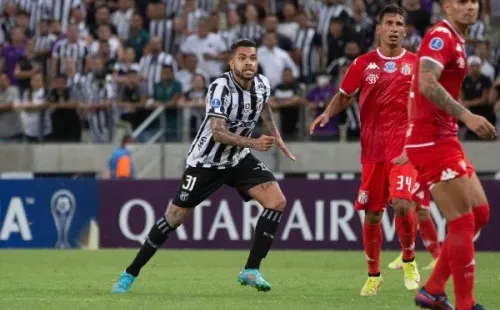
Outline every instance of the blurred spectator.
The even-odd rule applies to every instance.
[[[430,26],[431,15],[427,10],[421,7],[421,0],[405,0],[404,8],[406,9],[408,16],[408,20],[411,20],[414,26],[421,36],[422,36],[426,33],[426,29]]]
[[[491,63],[489,62],[490,52],[489,42],[487,41],[483,41],[481,42],[477,42],[475,50],[475,55],[476,55],[480,58],[482,63],[481,68],[481,73],[489,78],[491,82],[495,79],[495,69]]]
[[[496,118],[496,124],[497,132],[500,132],[500,78],[497,78],[494,84],[493,85],[492,90],[490,93],[490,102],[492,103]]]
[[[173,56],[162,51],[161,44],[161,39],[158,37],[152,37],[149,44],[148,49],[148,54],[144,55],[143,56],[140,61],[140,70],[147,82],[148,94],[153,95],[154,84],[161,82],[161,73],[163,65],[168,65],[172,67],[175,73],[177,70],[177,65]]]
[[[200,19],[204,19],[208,18],[208,13],[203,10],[197,6],[197,0],[184,0],[184,6],[182,11],[180,15],[182,19],[186,24],[187,34],[189,35],[195,33],[197,28],[199,25]]]
[[[287,36],[279,33],[278,31],[277,33],[278,28],[278,19],[275,15],[271,15],[266,17],[264,21],[265,31],[267,33],[272,32],[276,32],[277,34],[278,40],[278,47],[284,50],[289,53],[293,51],[293,43],[291,39]]]
[[[38,33],[34,38],[35,42],[35,54],[39,61],[41,66],[41,70],[46,86],[47,84],[47,77],[49,73],[50,63],[50,57],[52,48],[56,42],[57,38],[54,34],[50,33],[50,20],[44,18],[40,19]]]
[[[35,58],[34,47],[35,49],[35,44],[33,40],[28,40],[26,44],[25,54],[20,58],[16,65],[14,72],[14,76],[17,81],[18,86],[20,94],[22,95],[26,89],[30,88],[30,84],[33,84],[32,78],[35,74],[40,73],[40,68],[39,64]]]
[[[286,67],[283,71],[282,81],[273,91],[270,103],[273,109],[279,113],[280,117],[280,129],[282,136],[285,140],[295,140],[299,139],[300,128],[303,124],[299,123],[302,106],[307,103],[303,97],[303,93],[299,83],[296,80],[291,69]]]
[[[81,142],[81,123],[77,112],[76,91],[71,91],[68,85],[67,75],[59,74],[54,77],[52,84],[52,88],[49,93],[47,99],[51,109],[53,111],[51,116],[52,124],[52,140],[55,142]]]
[[[20,28],[26,38],[31,38],[33,35],[29,27],[29,14],[25,11],[18,11],[16,15],[15,22],[15,26],[16,28]]]
[[[16,111],[13,111],[13,105],[15,101],[19,98],[19,95],[17,87],[11,85],[7,73],[0,73],[0,141],[5,142],[19,142],[22,138],[22,129],[18,114]]]
[[[324,4],[320,5],[317,26],[317,31],[322,37],[324,43],[328,42],[328,36],[331,31],[331,24],[332,20],[336,20],[342,22],[342,27],[350,19],[352,15],[352,11],[349,7],[344,5],[344,0],[325,0]]]
[[[208,32],[208,19],[200,19],[199,22],[197,33],[188,37],[181,46],[181,54],[193,54],[197,55],[198,61],[198,67],[207,74],[211,81],[219,77],[223,72],[226,62],[229,57],[229,54],[225,44],[221,37],[217,34]]]
[[[101,43],[107,43],[109,46],[110,54],[110,58],[117,59],[122,53],[122,48],[121,43],[118,37],[112,35],[110,25],[101,25],[98,29],[97,36],[98,34],[98,39],[93,42],[90,46],[89,50],[91,55],[95,55],[99,54],[99,51]]]
[[[314,28],[310,27],[309,22],[305,13],[299,13],[297,16],[297,20],[299,28],[294,39],[294,49],[293,56],[295,63],[297,63],[300,69],[300,81],[309,84],[314,80],[314,76],[322,62],[322,56],[323,52],[321,39],[320,35],[315,32]]]
[[[173,19],[166,18],[166,11],[165,7],[163,3],[149,3],[147,9],[148,19],[150,20],[149,25],[149,32],[151,36],[156,36],[160,38],[162,43],[163,50],[169,52],[175,35]]]
[[[71,24],[68,28],[67,38],[61,40],[56,43],[53,49],[52,54],[51,70],[50,74],[53,76],[64,72],[63,62],[65,58],[71,58],[76,61],[76,68],[77,72],[83,72],[85,66],[85,62],[88,55],[88,50],[87,45],[83,42],[78,40],[78,26],[75,24]]]
[[[422,38],[415,26],[411,20],[408,20],[407,25],[407,34],[403,39],[403,47],[408,50],[414,53],[416,53],[421,44]]]
[[[299,29],[298,23],[296,22],[297,10],[294,4],[288,1],[283,8],[283,21],[279,24],[278,29],[278,33],[287,37],[291,40],[293,40],[296,34]]]
[[[344,52],[345,43],[348,38],[353,38],[354,36],[350,35],[350,33],[345,31],[343,19],[339,18],[333,18],[330,23],[329,31],[327,35],[327,42],[323,41],[323,46],[326,47],[327,53],[327,62],[328,64],[344,55],[343,50]]]
[[[360,138],[360,111],[358,99],[357,97],[353,97],[351,104],[343,111],[340,113],[339,118],[341,124],[345,125],[346,129],[346,141],[358,141]],[[350,65],[350,63],[344,63],[340,68],[335,84],[340,86]]]
[[[109,26],[110,30],[113,35],[117,35],[117,30],[115,26],[111,23],[110,16],[110,11],[108,7],[104,5],[99,7],[98,7],[96,11],[95,12],[95,22],[90,29],[90,33],[94,39],[98,39],[99,37],[98,33],[100,26],[106,25]]]
[[[16,109],[20,111],[20,116],[25,140],[31,142],[46,141],[49,137],[52,131],[51,119],[50,112],[46,109],[48,106],[45,100],[46,96],[46,92],[43,85],[43,80],[40,73],[36,73],[30,78],[31,87],[23,93],[19,99],[15,101],[14,106]]]
[[[202,123],[205,116],[205,112],[206,102],[205,102],[207,90],[207,80],[203,75],[199,74],[192,75],[192,88],[188,91],[184,93],[184,95],[179,102],[179,106],[189,109],[183,109],[184,120],[185,120],[184,126],[189,125],[190,132],[190,138],[193,139]]]
[[[472,112],[484,117],[494,125],[496,121],[494,112],[490,100],[490,90],[492,86],[491,80],[486,76],[481,73],[481,59],[476,56],[470,56],[467,60],[469,72],[462,85],[461,94],[461,103]],[[478,136],[467,128],[465,139],[470,140],[480,140]]]
[[[71,22],[76,24],[78,27],[78,39],[83,41],[87,41],[91,40],[90,35],[89,29],[86,23],[85,12],[80,7],[76,7],[71,9]]]
[[[474,49],[479,42],[482,42],[486,40],[487,28],[485,23],[480,19],[478,19],[470,28],[469,26],[469,31],[467,36],[466,39],[466,49],[467,55],[471,55],[474,53]]]
[[[326,107],[335,94],[335,86],[331,81],[331,77],[326,73],[318,73],[316,79],[316,83],[307,95],[307,99],[310,103],[309,107],[313,112],[314,117],[316,117],[322,113],[323,113]],[[339,122],[339,117],[335,116],[323,127],[318,127],[310,138],[314,141],[337,141],[339,138],[339,130],[338,126]]]
[[[226,43],[226,49],[229,50],[231,45],[238,39],[240,38],[241,28],[241,17],[235,9],[229,9],[227,12],[227,29],[218,32],[224,42]]]
[[[375,26],[375,22],[368,14],[366,10],[366,6],[364,0],[353,0],[353,23],[352,27],[356,36],[362,44],[362,49],[366,49],[372,45],[373,38]]]
[[[376,21],[380,12],[385,5],[384,0],[366,0],[366,10],[368,14],[372,19]]]
[[[112,141],[114,132],[114,120],[112,108],[116,95],[106,71],[103,59],[97,56],[89,59],[89,72],[80,79],[82,102],[81,109],[86,112],[93,143],[108,143]]]
[[[252,4],[248,4],[250,5],[246,5],[245,14],[245,22],[241,29],[240,38],[247,38],[259,42],[264,34],[264,28],[260,25],[260,21],[259,14],[257,6]]]
[[[135,51],[136,57],[136,61],[138,61],[142,58],[144,49],[148,43],[150,39],[150,35],[147,31],[143,29],[143,20],[140,14],[134,14],[132,17],[129,33],[129,36],[127,41],[127,45],[132,47]]]
[[[117,34],[120,40],[123,42],[127,41],[129,34],[131,20],[134,13],[135,0],[118,0],[118,9],[112,14],[111,18],[111,22],[113,26],[117,29]]]
[[[166,15],[168,18],[172,18],[182,11],[182,0],[160,0],[165,4],[166,8]]]
[[[121,77],[123,79],[118,88],[117,100],[119,101],[119,105],[123,113],[121,119],[130,123],[133,129],[133,130],[137,129],[144,120],[146,120],[150,113],[150,111],[144,108],[148,96],[146,86],[141,82],[141,78],[138,65],[133,63]]]
[[[269,32],[264,35],[263,46],[258,48],[258,54],[259,62],[262,67],[264,74],[269,80],[271,87],[274,88],[282,82],[281,78],[286,67],[292,70],[294,78],[299,78],[299,70],[289,55],[289,54],[277,46],[277,33]]]
[[[52,14],[52,18],[60,23],[62,31],[65,32],[68,28],[70,23],[71,17],[71,9],[76,8],[83,10],[85,9],[82,0],[54,0],[50,1],[46,1],[44,4],[48,6],[48,8]]]
[[[173,67],[170,65],[163,65],[161,72],[161,81],[155,84],[154,88],[153,97],[154,100],[150,107],[156,108],[162,105],[168,107],[164,114],[166,119],[166,130],[165,137],[167,141],[174,141],[178,140],[178,121],[177,123],[178,115],[177,104],[182,95],[182,85],[175,79]]]
[[[330,74],[333,80],[335,80],[339,74],[339,68],[345,65],[352,63],[361,53],[361,49],[356,41],[348,41],[345,43],[344,54],[345,56],[336,59],[331,63],[327,66],[326,72]]]
[[[10,41],[11,41],[11,32],[15,25],[17,11],[17,7],[13,1],[6,1],[5,3],[3,15],[0,19],[0,43],[4,43]]]
[[[21,29],[16,27],[12,29],[11,36],[11,43],[7,45],[2,49],[1,54],[3,58],[4,62],[3,66],[7,73],[11,84],[16,85],[17,83],[16,79],[14,75],[15,68],[20,59],[24,56],[26,46],[23,33]]]
[[[130,145],[136,142],[133,137],[129,135],[125,135],[122,139],[120,145],[112,154],[108,162],[108,177],[113,180],[122,179],[131,179],[135,178],[135,174],[134,167],[130,152]]]
[[[113,77],[113,81],[119,85],[127,83],[128,79],[127,73],[131,70],[134,65],[136,69],[139,68],[139,64],[135,61],[136,57],[135,52],[133,48],[130,47],[125,49],[123,56],[119,62],[115,63],[112,72]]]
[[[196,74],[201,75],[205,78],[204,79],[208,81],[209,77],[203,70],[199,68],[197,56],[194,54],[185,54],[181,57],[183,57],[184,69],[178,72],[176,76],[176,80],[178,80],[181,84],[183,93],[186,93],[190,91],[192,87],[192,83]]]

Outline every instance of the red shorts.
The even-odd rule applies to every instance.
[[[472,176],[474,169],[466,157],[460,142],[456,139],[449,139],[430,146],[413,148],[406,148],[407,155],[410,161],[418,171],[423,180],[427,183],[430,190],[435,183],[449,180],[460,177],[464,175]]]
[[[427,182],[423,179],[421,175],[418,175],[416,185],[415,183],[415,188],[413,200],[417,203],[416,210],[417,212],[422,209],[430,209],[431,194],[428,185],[427,187]]]
[[[355,205],[356,210],[367,210],[376,212],[383,211],[392,198],[402,198],[410,201],[413,199],[414,189],[417,178],[417,172],[413,165],[409,163],[401,166],[395,165],[389,162],[384,163],[371,163],[362,165],[362,183],[359,191],[358,198]]]

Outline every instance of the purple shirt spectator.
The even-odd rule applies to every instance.
[[[23,57],[25,50],[25,44],[23,44],[17,47],[10,45],[7,46],[2,49],[1,54],[4,59],[4,67],[8,75],[11,84],[16,86],[16,80],[14,77],[14,73],[17,62]]]
[[[421,3],[421,7],[427,11],[428,13],[432,15],[433,0],[421,0],[420,3]]]
[[[331,83],[325,87],[321,87],[317,86],[311,89],[307,95],[307,98],[310,103],[317,106],[314,117],[316,117],[323,113],[326,107],[331,99],[334,95],[336,91],[336,87]],[[339,128],[338,130],[339,118],[340,117],[336,116],[331,118],[329,122],[323,127],[318,126],[315,130],[315,133],[323,134],[338,134]]]

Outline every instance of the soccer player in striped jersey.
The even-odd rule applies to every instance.
[[[258,64],[256,42],[246,39],[242,39],[234,43],[231,47],[230,71],[223,74],[210,85],[207,95],[206,116],[188,152],[187,166],[172,204],[168,207],[164,216],[160,218],[152,228],[145,242],[130,266],[120,276],[112,291],[116,293],[127,293],[140,271],[166,240],[168,236],[192,214],[195,207],[224,184],[236,188],[245,201],[255,198],[264,208],[257,223],[252,247],[246,265],[237,277],[239,283],[254,287],[260,291],[270,291],[271,285],[263,277],[259,270],[261,261],[269,251],[286,204],[285,198],[273,174],[256,158],[250,153],[250,149],[266,151],[275,146],[279,147],[291,160],[295,160],[283,141],[272,116],[272,110],[268,103],[271,88],[266,77],[257,73]],[[262,135],[258,138],[250,137],[260,117],[271,135]]]

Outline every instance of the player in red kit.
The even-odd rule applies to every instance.
[[[353,96],[360,90],[361,152],[362,174],[362,183],[356,205],[356,210],[365,210],[363,229],[363,237],[366,259],[368,263],[368,277],[361,291],[361,296],[371,296],[376,295],[383,281],[380,271],[380,256],[382,240],[381,219],[386,206],[389,202],[395,210],[396,218],[396,228],[403,251],[403,276],[406,289],[415,290],[419,287],[420,277],[415,260],[414,242],[415,236],[415,218],[411,205],[417,174],[416,169],[409,163],[399,165],[392,162],[403,152],[406,131],[408,124],[408,94],[417,56],[402,48],[402,41],[406,33],[406,12],[396,5],[389,5],[381,11],[377,27],[377,33],[380,37],[380,48],[357,58],[349,68],[342,82],[340,91],[332,100],[324,113],[314,120],[310,127],[311,134],[315,127],[325,125],[329,119],[348,106]]]
[[[453,279],[457,310],[485,309],[475,303],[473,291],[475,266],[473,238],[476,232],[487,223],[489,212],[489,207],[481,185],[465,155],[457,136],[457,119],[461,121],[471,130],[483,139],[492,139],[496,137],[495,128],[483,117],[473,114],[458,102],[460,89],[467,72],[466,56],[464,45],[469,26],[477,20],[479,5],[478,0],[443,0],[442,3],[447,19],[437,24],[424,36],[418,55],[419,60],[410,92],[410,121],[405,148],[409,159],[426,181],[430,188],[434,199],[448,223],[448,232],[441,249],[441,254],[430,278],[414,299],[417,306],[429,309],[454,309],[449,303],[445,291],[446,283],[451,274]]]

